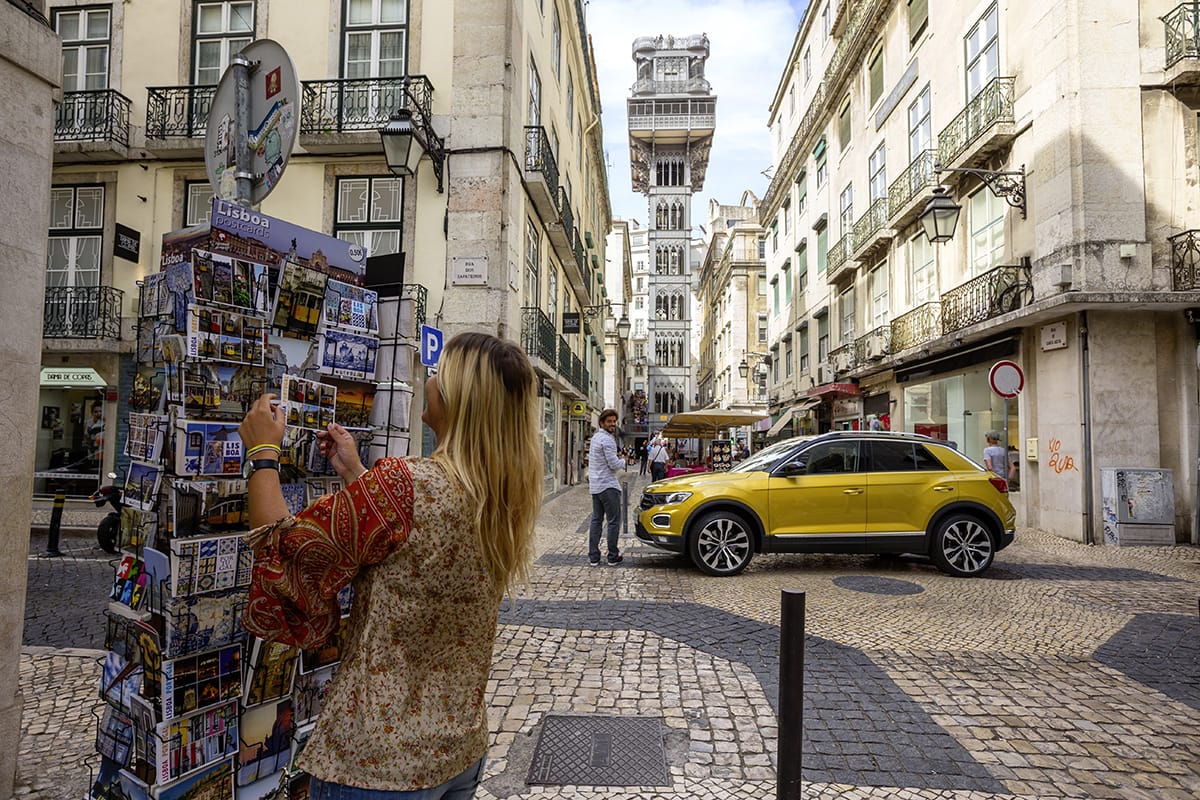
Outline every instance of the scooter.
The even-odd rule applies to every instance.
[[[116,554],[120,552],[118,545],[121,521],[121,511],[123,507],[123,491],[116,483],[117,473],[108,473],[110,484],[100,487],[96,492],[89,496],[89,500],[93,501],[98,508],[108,502],[113,508],[97,526],[97,540],[100,547],[107,553]]]

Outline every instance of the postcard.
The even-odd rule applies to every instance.
[[[372,407],[375,397],[374,387],[368,387],[360,383],[334,380],[337,390],[335,416],[337,422],[348,429],[364,429],[368,427]]]
[[[241,644],[233,644],[216,650],[162,662],[162,709],[164,721],[189,715],[193,712],[214,706],[226,701],[240,699],[242,692],[242,675]]]
[[[173,318],[176,332],[183,333],[186,329],[188,307],[195,303],[193,269],[189,261],[164,268],[161,273],[170,297]]]
[[[178,420],[176,440],[176,472],[181,475],[241,475],[243,449],[236,424],[230,423]]]
[[[137,326],[136,353],[136,360],[141,364],[157,364],[163,361],[161,343],[166,337],[177,335],[173,316],[164,318],[140,319]]]
[[[265,370],[260,366],[223,364],[215,362],[186,363],[181,369],[182,399],[185,414],[192,419],[242,421],[251,404],[266,390]]]
[[[247,678],[243,698],[243,707],[250,707],[277,700],[292,694],[299,654],[295,648],[275,642],[266,642],[256,638],[252,647],[250,659],[247,666]]]
[[[316,333],[320,322],[328,275],[289,260],[283,267],[275,299],[272,326],[288,336],[299,337],[309,337]]]
[[[330,278],[326,286],[322,318],[322,322],[325,327],[342,328],[371,333],[379,333],[378,310],[378,296],[377,292]]]
[[[250,586],[253,554],[242,533],[224,536],[205,538],[177,539],[171,542],[171,593],[175,596],[206,593]]]
[[[318,339],[318,369],[323,373],[339,377],[362,381],[374,381],[375,373],[378,340],[374,337],[334,330],[326,330]]]
[[[195,285],[194,292],[197,302],[218,304],[265,316],[271,297],[269,290],[268,269],[266,265],[206,250],[194,249],[191,254]]]
[[[337,387],[333,385],[309,380],[292,375],[283,375],[281,383],[280,406],[283,411],[287,426],[309,430],[324,431],[335,419]]]
[[[325,644],[319,647],[302,651],[301,664],[301,674],[306,674],[339,663],[341,659],[344,642],[349,630],[348,618],[343,616],[336,631]]]
[[[128,712],[130,708],[130,698],[138,693],[142,677],[140,664],[108,651],[103,665],[100,690],[102,698],[121,709]]]
[[[167,784],[217,761],[225,759],[237,752],[239,729],[237,701],[228,703],[183,717],[162,722],[157,727],[154,765],[157,784]]]
[[[156,800],[234,800],[233,775],[233,758],[222,760],[189,775],[168,786],[163,786],[157,789]]]
[[[145,511],[151,511],[156,504],[159,484],[163,471],[161,465],[132,461],[129,466],[123,492],[124,506]]]
[[[288,698],[275,703],[268,703],[244,710],[241,720],[241,745],[238,758],[237,786],[245,786],[267,776],[275,774],[286,767],[290,757],[293,720],[292,699]]]
[[[118,711],[111,706],[105,705],[97,730],[95,743],[96,751],[105,757],[116,762],[123,768],[129,765],[134,735],[132,718]]]
[[[207,306],[193,304],[188,306],[187,325],[187,354],[189,358],[263,366],[266,347],[265,321],[260,318]]]
[[[308,488],[305,482],[289,482],[281,485],[286,505],[290,514],[297,514],[312,503],[308,499]]]
[[[293,696],[297,726],[315,721],[320,714],[332,680],[338,669],[338,664],[333,664],[307,673],[302,673],[296,678]]]
[[[161,461],[163,440],[168,418],[156,414],[138,413],[132,412],[129,414],[128,433],[124,454],[135,460],[149,462]]]
[[[164,273],[160,272],[146,275],[139,284],[139,294],[138,317],[143,320],[173,314],[174,306]]]
[[[163,651],[163,658],[175,658],[231,644],[244,635],[240,621],[248,596],[248,591],[240,589],[218,594],[194,595],[172,598],[165,605],[163,612],[165,624],[165,644]]]

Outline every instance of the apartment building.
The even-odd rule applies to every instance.
[[[1197,381],[1195,357],[1200,280],[1196,273],[1197,141],[1196,86],[1200,73],[1195,7],[1147,0],[1078,4],[1013,1],[930,4],[925,0],[819,0],[809,6],[783,70],[768,114],[776,164],[760,213],[767,235],[768,280],[783,288],[769,315],[769,351],[779,356],[768,387],[774,435],[863,426],[922,432],[952,442],[979,461],[986,431],[997,430],[1010,448],[1012,495],[1021,523],[1087,542],[1115,541],[1118,514],[1101,487],[1106,468],[1172,469],[1174,534],[1160,526],[1153,537],[1196,541]],[[988,372],[1000,360],[1017,362],[1025,378],[1019,394],[1007,401],[991,389]],[[930,201],[957,221],[955,230],[925,230]]]
[[[418,318],[450,335],[466,329],[485,330],[522,342],[541,378],[546,439],[547,488],[580,480],[584,440],[602,400],[601,342],[585,310],[603,302],[604,239],[610,217],[595,71],[580,0],[488,0],[460,5],[423,0],[208,0],[144,4],[50,0],[45,13],[63,42],[63,101],[57,111],[48,241],[41,406],[60,409],[60,426],[39,428],[36,493],[47,491],[49,470],[77,461],[94,407],[103,425],[102,450],[70,488],[84,494],[121,461],[123,399],[130,395],[138,280],[159,268],[163,233],[207,221],[213,200],[203,158],[209,104],[230,58],[255,39],[274,39],[290,54],[300,83],[297,144],[277,189],[260,206],[266,214],[349,240],[392,265],[381,279],[414,300]],[[424,156],[411,175],[398,175],[387,168],[378,132],[400,107],[410,110]],[[411,449],[428,450],[432,442],[414,413]],[[421,408],[424,373],[413,350],[414,409]]]
[[[607,236],[604,278],[606,289],[612,287],[608,299],[613,312],[604,323],[604,352],[601,360],[604,365],[603,395],[605,408],[614,408],[620,412],[630,396],[632,387],[629,375],[629,340],[632,327],[629,317],[633,294],[632,287],[633,260],[628,221],[615,219]],[[622,427],[620,432],[627,437],[630,432]],[[625,422],[620,416],[619,423]]]
[[[758,199],[747,190],[737,205],[722,205],[715,198],[709,201],[707,217],[707,245],[697,273],[697,291],[700,330],[697,366],[697,408],[717,407],[750,412],[766,411],[771,360],[768,351],[768,290],[763,229],[759,222]]]

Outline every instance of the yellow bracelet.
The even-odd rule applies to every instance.
[[[260,444],[249,449],[246,453],[244,457],[248,459],[253,457],[257,453],[270,450],[275,452],[277,454],[281,454],[282,449],[279,445],[271,444]]]

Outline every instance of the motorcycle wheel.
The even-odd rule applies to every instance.
[[[118,554],[117,542],[120,528],[120,516],[115,513],[110,513],[100,522],[97,528],[97,540],[101,549],[110,554]]]

